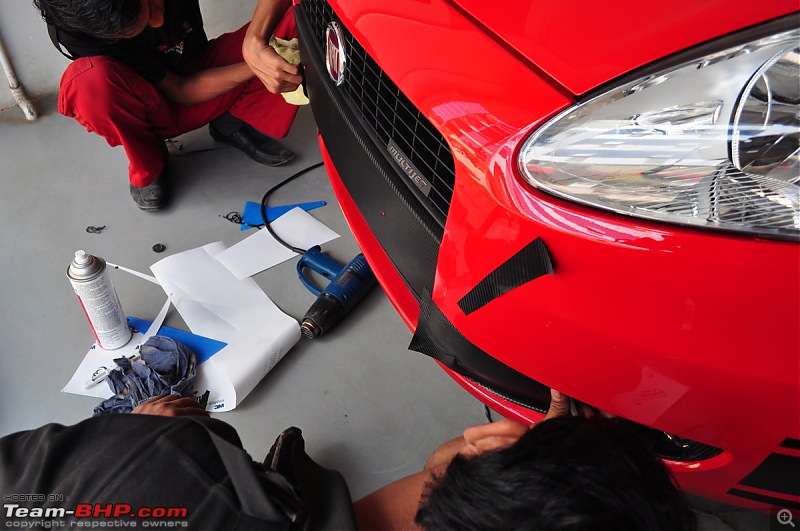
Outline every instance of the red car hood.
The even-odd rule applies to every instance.
[[[592,0],[510,0],[498,3],[481,0],[450,0],[476,22],[515,50],[573,94],[580,95],[620,75],[676,52],[722,35],[790,13],[797,9],[797,0],[773,0],[758,2],[734,2],[730,0],[680,0],[673,2],[649,2],[645,1],[599,2]]]

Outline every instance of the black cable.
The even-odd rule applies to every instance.
[[[260,211],[264,226],[274,238],[286,248],[303,255],[307,250],[295,247],[282,240],[274,231],[271,227],[267,219],[266,211],[269,197],[273,192],[294,179],[306,173],[323,165],[323,162],[319,162],[304,169],[294,174],[266,191],[262,199],[260,207]]]

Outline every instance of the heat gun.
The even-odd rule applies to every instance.
[[[300,280],[317,298],[305,315],[301,324],[301,333],[307,338],[312,339],[328,331],[352,309],[376,283],[376,279],[363,254],[359,254],[344,266],[321,251],[320,246],[314,246],[303,254],[297,264],[297,269]],[[326,278],[332,279],[324,290],[320,291],[303,273],[306,268],[311,269]]]

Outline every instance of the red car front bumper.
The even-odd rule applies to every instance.
[[[423,13],[401,6],[378,8],[363,0],[340,0],[325,12],[351,31],[353,40],[373,59],[444,138],[453,154],[453,194],[441,233],[430,235],[432,222],[419,213],[420,233],[410,233],[414,219],[404,217],[419,197],[419,190],[401,190],[404,176],[394,177],[369,143],[386,144],[356,121],[352,98],[327,81],[317,13],[309,16],[304,9],[323,2],[302,2],[298,12],[309,93],[321,133],[320,141],[333,186],[352,231],[385,291],[415,335],[418,351],[429,349],[463,387],[502,414],[531,422],[540,418],[548,386],[638,424],[719,450],[687,459],[667,459],[679,482],[689,491],[730,503],[765,509],[775,505],[800,509],[800,496],[792,482],[800,460],[800,298],[800,252],[796,243],[737,236],[642,221],[585,207],[534,190],[518,176],[515,162],[520,143],[534,128],[573,102],[576,97],[545,73],[502,46],[469,16],[443,2],[433,2]],[[544,248],[553,270],[530,273],[524,253],[536,241]],[[787,5],[774,5],[757,20],[748,12],[735,24],[755,23],[787,12]],[[465,310],[464,302],[492,278],[501,278],[480,295],[480,303]],[[399,35],[408,46],[398,55]],[[429,279],[421,270],[431,262]],[[730,19],[718,31],[729,31]]]

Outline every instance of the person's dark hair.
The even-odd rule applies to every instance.
[[[114,39],[131,32],[135,28],[141,9],[141,0],[33,0],[33,4],[41,13],[44,20],[48,23],[62,30],[83,33],[102,39]]]
[[[683,494],[676,486],[668,469],[650,450],[644,441],[619,419],[607,419],[599,416],[590,419],[582,417],[559,417],[540,423],[508,448],[483,454],[469,459],[457,456],[442,475],[434,479],[426,488],[415,521],[429,531],[566,530],[624,530],[671,531],[696,529],[696,519]]]

